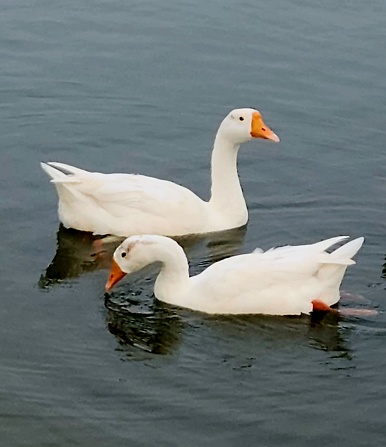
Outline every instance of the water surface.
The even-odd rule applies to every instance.
[[[386,438],[384,423],[386,404],[385,235],[386,231],[385,30],[385,1],[306,2],[301,0],[184,2],[75,0],[60,3],[43,0],[3,0],[0,18],[0,120],[1,124],[0,179],[0,222],[2,230],[0,277],[2,305],[0,320],[0,437],[2,446],[256,446],[359,446],[382,445]],[[343,290],[365,297],[359,302],[342,304],[380,311],[376,318],[338,318],[332,315],[315,322],[309,318],[211,317],[157,303],[151,293],[154,268],[124,284],[109,298],[103,296],[109,260],[94,256],[91,237],[58,227],[55,190],[39,167],[39,161],[60,161],[103,172],[137,172],[178,181],[207,199],[210,186],[209,169],[210,151],[217,125],[231,108],[259,107],[268,123],[282,138],[279,146],[262,141],[250,143],[240,151],[239,170],[251,217],[246,230],[184,241],[193,274],[223,257],[271,245],[306,243],[341,234],[367,238],[354,266],[347,271]]]

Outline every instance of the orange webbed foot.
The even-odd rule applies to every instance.
[[[334,309],[333,309],[323,301],[318,299],[313,299],[312,302],[313,307],[312,311],[320,311],[327,312],[334,311]]]

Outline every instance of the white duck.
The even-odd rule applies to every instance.
[[[254,314],[293,315],[308,314],[314,310],[331,310],[330,306],[336,304],[340,298],[339,288],[348,265],[355,264],[352,258],[362,246],[364,239],[360,237],[345,244],[331,253],[324,251],[333,245],[344,240],[347,236],[339,236],[309,245],[277,247],[264,252],[259,249],[249,254],[234,256],[213,264],[201,273],[193,277],[189,277],[188,263],[183,250],[174,240],[163,236],[152,235],[130,236],[117,248],[114,254],[110,276],[106,286],[108,292],[125,274],[135,272],[156,261],[161,263],[160,271],[155,282],[154,293],[159,300],[175,305],[211,314]]]
[[[246,108],[234,110],[228,114],[219,127],[214,144],[212,156],[212,178],[211,197],[208,202],[204,201],[188,189],[173,182],[135,174],[106,174],[85,171],[66,164],[53,162],[40,164],[56,187],[59,198],[58,212],[60,220],[64,226],[99,234],[110,234],[124,237],[135,234],[159,234],[172,236],[219,231],[243,226],[247,222],[248,213],[237,173],[237,156],[240,145],[254,138],[268,139],[275,142],[279,141],[278,136],[265,125],[259,111]]]

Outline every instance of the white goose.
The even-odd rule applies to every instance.
[[[155,282],[154,293],[159,300],[175,305],[211,314],[254,314],[293,315],[308,314],[314,310],[332,310],[329,308],[340,300],[339,288],[348,265],[355,264],[352,258],[362,246],[364,239],[360,237],[345,244],[331,253],[326,253],[326,249],[348,237],[339,236],[309,245],[277,247],[264,252],[259,249],[249,254],[234,256],[213,264],[200,274],[190,278],[187,259],[182,248],[173,239],[156,235],[129,236],[117,249],[114,254],[110,276],[106,284],[107,292],[126,274],[135,272],[156,261],[161,263],[160,271]]]
[[[135,234],[159,234],[172,236],[219,231],[243,226],[247,222],[248,213],[237,173],[237,156],[240,145],[254,138],[268,139],[275,142],[279,141],[279,137],[265,125],[260,114],[257,110],[247,108],[234,110],[228,114],[219,127],[215,140],[212,155],[212,178],[211,197],[208,202],[204,201],[188,189],[173,182],[135,174],[106,174],[90,172],[61,163],[41,163],[42,168],[51,178],[56,187],[59,198],[58,212],[60,220],[64,226],[99,234],[110,234],[124,237]]]

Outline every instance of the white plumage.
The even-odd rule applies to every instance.
[[[54,162],[42,163],[42,167],[56,187],[59,198],[58,212],[60,221],[67,227],[99,234],[111,234],[119,236],[128,236],[134,234],[157,234],[175,236],[224,230],[242,226],[247,222],[248,214],[237,172],[237,153],[241,144],[255,138],[269,139],[276,142],[280,139],[265,125],[259,112],[252,109],[240,109],[230,112],[221,124],[217,133],[212,154],[212,181],[211,198],[207,203],[187,188],[166,180],[133,174],[107,174],[86,171],[66,164]]]
[[[324,303],[327,307],[337,303],[340,298],[339,288],[348,265],[356,264],[352,259],[363,244],[364,239],[360,237],[345,244],[331,253],[325,251],[333,245],[346,239],[344,235],[308,245],[273,248],[265,252],[257,251],[247,254],[232,257],[213,264],[200,274],[189,278],[188,263],[182,248],[173,240],[162,236],[150,235],[128,237],[116,250],[110,277],[105,290],[110,290],[125,274],[135,272],[154,262],[161,262],[161,269],[155,283],[154,291],[157,298],[171,304],[211,314],[255,314],[292,315],[309,314],[313,309],[313,300]]]

